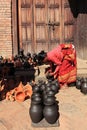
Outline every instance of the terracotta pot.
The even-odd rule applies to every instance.
[[[15,95],[15,100],[21,102],[23,102],[24,101],[26,96],[25,97],[25,92],[23,91],[18,91],[20,92],[16,92]]]
[[[26,99],[28,97],[31,97],[32,93],[32,90],[28,89],[27,89],[23,92],[25,92]]]
[[[25,100],[25,94],[22,82],[21,81],[17,88],[15,88],[15,100],[21,102]]]
[[[24,90],[26,98],[29,97],[31,97],[32,93],[32,88],[30,84],[28,83],[24,86]]]

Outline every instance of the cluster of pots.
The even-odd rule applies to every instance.
[[[59,110],[58,101],[56,100],[56,96],[54,96],[58,93],[59,87],[59,85],[57,81],[48,81],[47,83],[43,81],[39,81],[37,85],[36,83],[33,87],[33,93],[31,97],[31,104],[29,110],[30,117],[33,123],[39,123],[42,119],[46,118],[45,119],[48,123],[52,124],[56,123],[57,119],[58,121],[59,115]]]
[[[83,94],[87,94],[87,78],[85,77],[77,77],[76,82],[76,88],[80,90]]]

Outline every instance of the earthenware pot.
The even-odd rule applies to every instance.
[[[81,92],[85,94],[87,94],[87,78],[84,78],[82,82],[81,88]]]
[[[51,86],[51,90],[54,91],[55,94],[58,92],[59,88],[55,83],[52,83]]]
[[[41,100],[36,100],[38,101],[31,101],[31,105],[29,111],[30,117],[33,123],[39,123],[43,118],[43,106],[41,102],[39,101]],[[39,99],[39,98],[38,97],[38,99]]]
[[[23,102],[24,101],[26,96],[25,97],[25,92],[23,91],[19,91],[15,92],[15,100],[19,102]]]
[[[48,96],[47,94],[47,98],[44,99],[44,104],[47,105],[51,105],[55,103],[55,97],[53,96]]]
[[[43,110],[43,114],[45,119],[48,123],[53,124],[56,122],[59,117],[58,107],[56,103],[55,103],[51,105],[45,105]]]
[[[77,89],[81,89],[82,81],[80,77],[77,77],[76,82],[76,87]]]
[[[36,94],[32,94],[31,99],[32,103],[33,101],[35,105],[36,104],[41,103],[42,99],[39,93],[34,93]]]
[[[28,83],[24,86],[24,90],[26,98],[29,97],[31,97],[33,92],[32,93],[32,88],[30,84]]]
[[[33,88],[33,93],[40,92],[40,88],[39,85],[35,85]]]

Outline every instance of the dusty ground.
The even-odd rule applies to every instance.
[[[60,126],[54,127],[44,127],[40,128],[34,127],[31,125],[31,120],[29,116],[30,99],[27,100],[21,103],[15,102],[4,101],[0,101],[0,130],[35,130],[33,129],[40,130],[75,130],[87,130],[87,95],[82,94],[75,86],[71,87],[67,88],[69,89],[60,90],[58,94],[56,94],[57,99],[59,102],[59,111],[60,115],[59,120]],[[78,75],[82,76],[86,76],[87,72],[87,62],[86,60],[84,61],[80,59],[78,59],[78,67],[77,71]],[[41,73],[40,76],[36,76],[36,80],[37,80],[43,77],[43,80],[45,80],[44,73],[44,67],[41,66],[40,69],[41,69]]]

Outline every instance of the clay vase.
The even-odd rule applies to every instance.
[[[44,99],[44,104],[46,105],[50,105],[55,103],[55,97],[53,96],[48,96],[47,94],[47,98]]]
[[[42,85],[41,83],[40,90],[42,92],[44,92],[46,88],[46,84],[44,82]]]
[[[56,123],[56,122],[59,117],[58,107],[56,103],[51,104],[50,105],[48,104],[47,106],[47,104],[44,106],[43,113],[45,119],[48,123],[52,124]]]
[[[80,77],[77,77],[76,82],[76,87],[77,89],[81,89],[82,82]]]
[[[32,88],[30,84],[28,82],[24,87],[25,97],[27,98],[31,98],[32,94]]]
[[[59,89],[59,87],[54,83],[52,83],[51,86],[51,90],[54,91],[55,94],[57,94]]]
[[[60,88],[60,85],[57,79],[53,81],[53,82],[59,91]]]
[[[39,123],[43,118],[43,107],[42,102],[40,96],[36,96],[35,98],[33,97],[31,101],[31,105],[29,111],[30,117],[33,123]]]
[[[33,93],[31,97],[31,101],[35,103],[33,104],[41,103],[41,98],[40,93]]]
[[[23,102],[25,99],[25,92],[24,91],[22,82],[21,81],[19,85],[16,89],[15,87],[15,100],[21,102]]]
[[[19,102],[23,102],[25,99],[25,93],[22,91],[18,91],[20,92],[16,92],[15,96],[15,100]]]
[[[51,83],[47,83],[46,88],[45,87],[46,92],[52,91],[51,90]]]
[[[33,88],[33,93],[40,92],[40,88],[39,85],[36,84]]]
[[[87,94],[87,78],[84,78],[82,82],[81,88],[81,92],[84,94]]]

